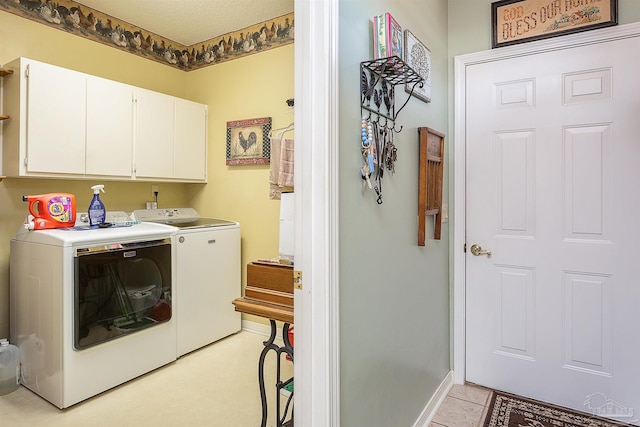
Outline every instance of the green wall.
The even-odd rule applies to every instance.
[[[339,5],[339,108],[340,238],[340,314],[341,424],[345,426],[412,426],[449,370],[449,251],[448,224],[443,224],[441,241],[433,240],[433,222],[428,220],[426,247],[417,247],[418,163],[418,127],[426,126],[447,133],[447,1],[437,0],[392,2],[379,0],[342,0]],[[394,137],[398,152],[395,176],[386,171],[383,180],[383,205],[378,205],[371,189],[363,192],[359,169],[363,164],[360,148],[360,110],[359,106],[360,62],[372,59],[371,22],[372,16],[389,11],[403,28],[408,29],[432,51],[433,91],[431,104],[412,98],[399,116],[398,123],[404,129]],[[396,87],[396,108],[407,98],[402,84]]]

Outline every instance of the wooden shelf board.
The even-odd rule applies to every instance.
[[[294,308],[291,306],[287,306],[244,297],[235,299],[233,302],[236,311],[243,313],[250,314],[271,319],[291,324],[294,320]]]
[[[5,114],[0,114],[0,120],[5,120],[10,119],[10,116]]]

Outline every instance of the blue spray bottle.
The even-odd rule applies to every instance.
[[[91,187],[94,193],[93,198],[89,206],[88,211],[89,221],[91,226],[101,224],[105,222],[106,214],[105,206],[99,197],[100,191],[105,192],[104,185],[95,185]]]

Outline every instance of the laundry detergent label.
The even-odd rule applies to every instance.
[[[54,220],[62,222],[67,222],[71,220],[72,203],[70,198],[66,196],[59,196],[53,197],[48,201],[47,209],[48,213]]]

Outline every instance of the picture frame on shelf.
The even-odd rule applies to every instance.
[[[374,59],[378,59],[393,56],[397,56],[404,60],[402,32],[402,27],[388,11],[385,14],[377,15],[373,17],[373,23]]]
[[[226,128],[226,165],[252,165],[269,164],[270,160],[270,147],[271,117],[264,117],[244,120],[228,121]]]
[[[409,29],[404,30],[404,39],[405,63],[415,71],[419,75],[423,78],[423,82],[418,84],[412,83],[405,83],[405,91],[410,94],[427,103],[431,102],[432,94],[432,74],[431,53],[430,49],[417,38]]]
[[[541,0],[503,0],[491,3],[492,35],[492,48],[495,48],[574,33],[617,25],[618,21],[618,0],[598,0],[597,2],[569,1],[558,3]]]

